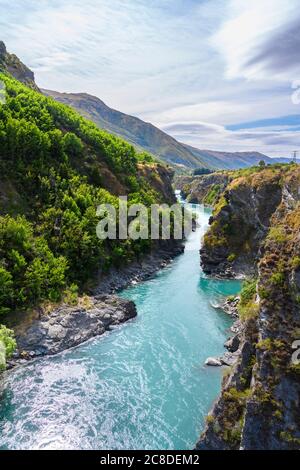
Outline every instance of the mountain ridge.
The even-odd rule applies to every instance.
[[[33,89],[53,98],[59,102],[72,107],[84,117],[92,121],[100,128],[127,141],[139,151],[145,151],[151,154],[161,161],[172,166],[179,172],[185,173],[200,168],[212,170],[235,169],[256,165],[262,160],[267,164],[288,162],[288,159],[273,159],[259,152],[225,152],[203,149],[199,149],[178,141],[174,138],[149,122],[145,122],[139,118],[111,108],[99,98],[86,93],[62,93],[50,90],[39,89],[35,81],[34,73],[13,54],[8,53],[4,42],[0,40],[0,69],[10,74],[19,81]]]
[[[242,168],[257,164],[260,160],[264,160],[267,164],[272,163],[282,162],[282,159],[273,159],[259,152],[225,152],[199,149],[178,141],[171,136],[150,123],[145,122],[139,118],[129,115],[111,108],[100,99],[87,93],[61,93],[56,91],[43,89],[42,91],[46,96],[50,96],[60,102],[69,105],[85,117],[91,120],[99,126],[129,141],[138,148],[149,152],[160,159],[170,164],[179,167],[184,166],[192,170],[200,167],[214,170],[219,169],[231,169]]]
[[[4,42],[0,40],[0,69],[9,74],[22,83],[39,92],[39,89],[35,82],[34,73],[22,62],[20,60],[15,54],[11,54],[7,52],[6,46]]]
[[[154,126],[153,124],[146,122],[138,118],[113,109],[108,106],[100,99],[86,93],[60,93],[56,91],[48,90],[41,90],[46,96],[50,96],[60,102],[69,105],[85,117],[91,120],[100,127],[121,137],[133,144],[139,149],[150,153],[169,164],[182,165],[192,168],[202,166],[205,168],[211,168],[210,165],[203,162],[187,148],[186,148],[175,139]]]

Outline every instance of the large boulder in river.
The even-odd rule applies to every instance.
[[[205,361],[205,365],[210,366],[219,367],[223,364],[222,363],[218,358],[210,357]]]

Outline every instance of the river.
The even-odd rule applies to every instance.
[[[121,295],[136,302],[139,315],[136,319],[119,327],[114,331],[55,357],[43,358],[5,373],[2,377],[0,389],[0,449],[136,449],[181,450],[193,448],[203,428],[205,417],[220,390],[222,369],[203,366],[207,357],[219,355],[224,351],[223,345],[232,322],[229,317],[211,306],[221,296],[237,293],[240,288],[240,281],[220,281],[207,279],[201,271],[199,260],[200,239],[207,227],[210,211],[200,206],[194,207],[199,213],[200,227],[187,239],[185,252],[152,279],[124,290]]]

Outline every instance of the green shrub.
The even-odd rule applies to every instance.
[[[216,201],[219,195],[221,188],[221,186],[217,184],[213,185],[212,185],[209,191],[206,195],[203,201],[205,205],[206,204],[211,205],[215,204]]]
[[[239,313],[239,315],[242,321],[246,321],[248,320],[257,318],[259,313],[259,306],[258,304],[249,302],[245,305],[240,305],[238,309]]]
[[[271,228],[267,237],[267,239],[271,241],[275,241],[276,243],[280,244],[284,243],[287,239],[287,235],[284,228],[282,227],[271,227]]]
[[[0,370],[6,369],[5,368],[6,364],[6,360],[10,358],[16,348],[16,342],[15,340],[13,331],[2,325],[0,325]]]
[[[14,299],[14,295],[13,278],[11,273],[4,268],[0,266],[0,314],[4,314],[8,312],[9,312],[11,304],[12,305],[13,305]]]
[[[282,272],[276,272],[278,273],[273,273],[270,278],[271,283],[277,286],[282,286],[284,284],[285,280],[285,274]]]
[[[243,282],[242,290],[240,296],[241,297],[240,304],[242,306],[244,306],[253,301],[256,295],[257,281],[257,279],[249,279]]]
[[[66,304],[71,305],[77,305],[78,301],[78,286],[75,284],[71,284],[64,292],[63,300]]]
[[[293,257],[291,261],[291,267],[296,270],[300,268],[300,257],[298,256],[294,257]]]

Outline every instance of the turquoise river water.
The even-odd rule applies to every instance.
[[[0,390],[0,449],[136,449],[181,450],[193,448],[203,428],[205,417],[220,390],[222,370],[204,366],[205,359],[209,356],[220,355],[231,324],[230,318],[211,306],[219,297],[236,293],[240,288],[239,281],[217,281],[206,279],[200,268],[199,251],[201,238],[207,227],[210,210],[194,206],[199,214],[200,228],[191,234],[186,244],[186,251],[153,279],[127,289],[121,295],[137,302],[138,318],[101,337],[97,338],[77,348],[53,357],[40,359],[2,375]]]

